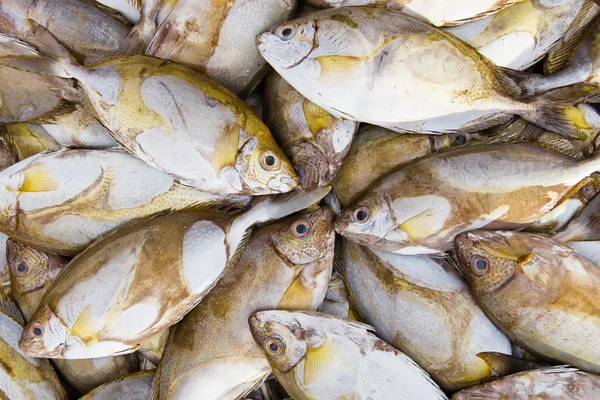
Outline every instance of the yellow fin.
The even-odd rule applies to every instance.
[[[587,121],[585,115],[582,110],[575,106],[565,109],[565,113],[568,118],[572,121],[576,128],[583,130],[588,130],[592,128]]]
[[[362,58],[349,56],[340,56],[332,55],[330,56],[322,56],[316,58],[320,65],[321,69],[321,73],[319,77],[319,80],[330,83],[335,84],[345,83],[350,81],[354,75],[364,62]]]
[[[336,118],[320,107],[313,103],[306,98],[303,103],[303,109],[306,121],[309,129],[314,136],[325,129],[329,129],[334,130],[337,122]]]
[[[348,311],[347,319],[352,320],[358,321],[359,320],[355,313],[354,312],[351,307],[350,307]]]
[[[556,208],[569,199],[575,196],[579,192],[581,188],[589,183],[593,180],[591,177],[587,177],[571,188],[557,203],[554,208]]]
[[[486,252],[496,257],[518,262],[530,253],[530,249],[526,246],[521,246],[517,243],[513,243],[511,247],[508,243],[506,246],[498,244],[498,246],[494,248],[481,244],[481,248]]]
[[[317,348],[312,348],[306,352],[304,360],[304,385],[308,386],[312,383],[328,373],[329,368],[332,366],[336,350],[327,336],[325,336],[325,339],[321,346]]]
[[[212,164],[213,170],[218,174],[222,168],[228,165],[235,166],[238,151],[240,128],[237,124],[233,125],[228,124],[225,131],[215,147],[215,151],[213,155]]]
[[[435,210],[432,209],[428,209],[413,217],[409,219],[400,225],[398,229],[404,231],[412,240],[416,240],[428,237],[433,233],[434,229],[435,219],[436,219]]]
[[[492,377],[492,371],[490,367],[483,359],[479,358],[475,358],[465,366],[464,369],[457,373],[455,379],[453,383],[456,385],[472,385],[477,383],[484,379]]]
[[[525,275],[532,281],[537,282],[545,286],[551,285],[552,280],[552,271],[549,266],[548,266],[540,260],[534,260],[534,255],[535,254],[531,253],[522,260],[518,260]]]
[[[314,294],[312,290],[306,287],[302,273],[299,273],[294,279],[284,294],[277,307],[278,310],[306,310],[311,308],[314,300]]]
[[[71,330],[71,335],[81,338],[84,342],[88,343],[93,341],[97,339],[98,329],[96,329],[97,323],[94,317],[92,310],[91,305],[87,305],[81,312],[77,318]]]
[[[53,177],[50,171],[40,164],[35,166],[31,166],[24,171],[24,177],[18,190],[21,192],[42,192],[56,190],[59,184]]]

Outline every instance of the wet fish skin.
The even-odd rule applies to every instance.
[[[326,293],[323,303],[319,309],[321,313],[337,316],[343,318],[354,320],[358,320],[356,314],[350,301],[348,290],[344,281],[340,273],[334,271],[329,282],[329,287]]]
[[[247,329],[248,318],[255,310],[272,309],[306,309],[315,310],[322,304],[333,265],[334,242],[333,215],[329,207],[322,207],[314,210],[301,212],[278,222],[263,226],[254,232],[240,258],[196,308],[191,311],[176,327],[173,335],[167,346],[160,368],[160,399],[194,399],[238,398],[259,385],[270,373],[269,365]],[[299,226],[308,228],[307,233],[298,234],[295,230]]]
[[[42,126],[37,124],[25,123],[19,123],[5,126],[4,130],[1,134],[3,139],[10,148],[17,161],[21,161],[40,153],[61,146]]]
[[[475,298],[486,314],[514,343],[538,357],[564,363],[592,373],[600,372],[600,353],[597,349],[600,327],[596,286],[600,283],[600,269],[574,252],[571,248],[544,236],[519,232],[499,231],[474,231],[457,236],[456,251],[460,266]]]
[[[81,398],[81,400],[109,400],[118,399],[141,400],[146,400],[150,398],[152,383],[154,376],[154,371],[144,371],[128,375],[107,383],[95,389]]]
[[[401,393],[408,398],[431,399],[441,400],[447,398],[444,394],[422,369],[410,358],[378,338],[369,332],[372,328],[364,324],[316,312],[293,312],[276,310],[255,312],[249,319],[250,329],[255,340],[264,352],[275,375],[285,389],[294,399],[305,400],[318,398],[324,400],[344,398],[363,399],[389,399]]]

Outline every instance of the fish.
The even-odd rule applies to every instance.
[[[600,324],[597,288],[600,283],[600,268],[574,252],[571,248],[545,236],[530,233],[503,231],[473,231],[459,235],[456,239],[456,255],[462,272],[466,278],[473,295],[490,320],[509,337],[512,342],[541,359],[570,365],[590,373],[600,373],[600,352],[597,345],[600,339]]]
[[[68,52],[48,31],[37,24],[34,36],[37,44],[45,49],[45,57],[34,61],[15,58],[2,58],[0,63],[10,64],[17,68],[45,70],[51,74],[75,78],[83,91],[87,110],[111,131],[114,139],[136,157],[152,166],[165,172],[183,184],[215,194],[261,195],[290,192],[297,184],[297,177],[292,166],[274,140],[268,128],[248,105],[224,88],[192,68],[145,56],[114,56],[92,66],[78,65]]]
[[[135,7],[140,11],[140,16],[131,30],[120,46],[117,52],[127,54],[144,54],[153,37],[157,32],[157,28],[164,20],[176,5],[179,0],[134,0],[130,2],[135,3]]]
[[[38,357],[71,359],[90,358],[129,353],[138,349],[143,342],[177,322],[196,306],[240,255],[254,225],[283,217],[312,205],[326,195],[330,188],[322,188],[307,192],[294,192],[284,195],[257,198],[246,212],[235,215],[215,213],[204,205],[192,206],[180,211],[160,213],[128,224],[97,241],[72,260],[49,288],[21,337],[20,348],[27,354]]]
[[[555,399],[559,398],[577,400],[593,399],[600,395],[600,377],[565,365],[524,372],[508,376],[504,378],[463,390],[453,395],[452,400],[471,400],[480,399],[493,400],[498,399],[525,400],[533,398],[546,399]]]
[[[174,334],[168,343],[158,373],[158,399],[204,399],[239,398],[261,385],[270,373],[269,364],[247,328],[247,320],[254,311],[268,309],[316,310],[324,300],[333,264],[334,246],[333,215],[329,207],[321,207],[311,211],[305,211],[282,220],[259,228],[253,234],[236,264],[223,277],[205,298],[174,329]]]
[[[329,286],[322,304],[319,310],[322,313],[352,320],[358,320],[358,319],[351,303],[346,285],[342,277],[338,272],[334,271],[330,279]]]
[[[595,265],[600,266],[600,241],[570,241],[565,244],[574,249],[577,253],[577,254],[586,259]]]
[[[146,54],[192,66],[200,70],[243,99],[259,84],[267,71],[265,62],[256,49],[254,42],[256,35],[267,29],[292,17],[297,5],[297,0],[261,0],[248,2],[243,0],[216,1],[212,0],[179,0],[166,19],[161,23],[148,48]]]
[[[600,7],[591,0],[574,0],[554,2],[547,2],[543,0],[525,0],[506,8],[494,15],[481,20],[468,23],[460,26],[447,28],[448,32],[465,41],[498,66],[510,68],[516,70],[525,70],[543,58],[564,37],[575,35],[600,12]]]
[[[60,145],[41,125],[28,123],[18,123],[4,126],[0,134],[4,142],[7,144],[15,158],[15,162],[24,160],[39,153],[59,147]]]
[[[460,233],[477,229],[510,229],[525,228],[552,210],[563,198],[567,198],[588,182],[587,177],[600,169],[600,153],[579,161],[562,154],[531,143],[518,143],[480,144],[474,143],[431,155],[399,168],[373,184],[359,200],[344,209],[335,222],[336,231],[348,239],[378,250],[408,255],[441,253],[453,249],[455,237]]]
[[[150,362],[156,366],[161,360],[163,356],[167,341],[171,333],[171,329],[166,329],[156,334],[142,344],[137,351],[137,353]]]
[[[146,400],[150,398],[150,393],[154,376],[154,371],[142,371],[137,373],[125,376],[111,382],[105,384],[93,390],[79,399],[82,400],[113,400],[117,399],[140,400]]]
[[[397,398],[401,393],[402,397],[427,400],[432,399],[440,400],[448,398],[423,370],[410,358],[371,333],[373,329],[365,324],[315,312],[295,312],[274,310],[256,312],[249,319],[250,329],[255,340],[264,353],[277,379],[293,399],[301,400],[316,399],[324,400],[345,398],[350,399],[386,399]]]
[[[265,121],[271,132],[294,167],[300,180],[300,184],[305,188],[329,186],[342,164],[343,160],[349,149],[358,126],[358,122],[340,120],[305,98],[274,71],[266,77],[263,92],[263,101],[265,105]]]
[[[32,358],[25,355],[19,350],[17,343],[22,332],[24,321],[15,304],[8,298],[1,296],[0,301],[0,396],[5,399],[50,399],[67,400],[66,394],[57,376],[48,360]]]
[[[586,191],[585,195],[591,197],[588,203],[584,206],[579,214],[574,218],[563,228],[553,235],[553,239],[564,243],[578,241],[595,241],[600,240],[600,195],[595,192],[595,187]],[[595,180],[589,183],[591,184],[598,183]]]
[[[440,134],[461,131],[475,132],[507,121],[516,114],[543,128],[572,137],[580,137],[577,123],[581,118],[580,113],[572,104],[591,94],[595,87],[587,85],[577,85],[553,90],[532,98],[520,99],[521,91],[511,71],[498,67],[467,44],[449,33],[402,13],[371,7],[341,7],[319,11],[304,17],[283,23],[257,36],[257,46],[262,55],[283,78],[306,98],[337,117],[377,125],[402,133]]]
[[[361,319],[375,328],[378,336],[402,351],[420,365],[443,390],[451,392],[493,378],[492,367],[483,359],[477,356],[480,352],[497,352],[510,356],[512,352],[509,339],[493,325],[476,303],[462,277],[456,273],[453,266],[443,259],[434,259],[423,256],[405,256],[371,250],[346,240],[342,240],[343,259],[341,272],[348,284],[350,295]]]
[[[168,175],[146,164],[121,149],[70,149],[66,148],[42,153],[28,158],[0,172],[0,230],[14,239],[44,252],[73,257],[90,245],[95,240],[125,223],[166,210],[176,210],[203,203],[235,209],[246,207],[250,199],[242,196],[220,196],[198,191],[179,184]]]
[[[400,11],[429,23],[435,26],[450,26],[461,25],[470,21],[477,20],[487,17],[509,6],[523,0],[455,0],[451,1],[439,0],[435,1],[427,0],[308,0],[309,3],[319,7],[326,7],[365,6],[381,7],[389,10]]]

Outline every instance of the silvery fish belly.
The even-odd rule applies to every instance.
[[[560,399],[583,400],[598,398],[600,394],[600,377],[566,366],[557,366],[548,368],[533,370],[511,375],[494,381],[463,390],[453,395],[452,400],[470,400],[474,399],[499,400],[503,399],[520,400],[528,400],[533,398],[546,399]]]
[[[13,400],[45,399],[52,400],[66,400],[67,398],[59,380],[48,360],[32,358],[24,354],[19,348],[17,344],[23,329],[23,322],[22,317],[14,304],[6,298],[0,297],[0,393],[3,398]]]
[[[306,188],[329,185],[342,165],[342,161],[349,149],[354,135],[358,127],[358,123],[353,121],[343,121],[333,116],[315,104],[306,99],[275,72],[271,72],[267,77],[263,92],[265,108],[265,121],[282,149],[293,165],[300,179],[300,184]]]
[[[538,61],[546,54],[559,39],[568,34],[572,25],[579,27],[579,20],[584,19],[588,20],[589,13],[597,14],[600,9],[592,0],[566,0],[558,1],[536,0],[525,0],[509,7],[492,16],[460,26],[448,28],[448,31],[471,45],[497,65],[523,71]]]
[[[189,65],[199,69],[236,94],[243,97],[250,93],[260,82],[266,71],[266,63],[257,50],[255,44],[255,36],[269,28],[290,18],[295,10],[297,0],[180,0],[160,26],[148,49],[147,54]]]
[[[360,6],[369,6],[382,7],[387,9],[401,11],[407,14],[428,22],[433,25],[438,26],[448,26],[459,25],[474,20],[482,18],[495,13],[510,5],[523,0],[428,0],[307,0],[316,6],[323,7]]]
[[[599,297],[597,288],[600,283],[600,268],[574,252],[571,248],[546,237],[534,234],[502,231],[475,231],[460,235],[456,240],[456,250],[461,269],[467,280],[473,295],[491,320],[517,345],[535,355],[573,366],[592,373],[600,373],[600,338]]]
[[[343,239],[342,271],[362,319],[373,326],[380,337],[404,352],[424,368],[439,385],[450,392],[491,378],[493,374],[487,363],[476,355],[481,352],[496,352],[511,355],[511,347],[508,338],[494,326],[477,305],[466,284],[445,261],[432,259],[422,256],[406,256],[374,251]]]
[[[124,223],[162,211],[180,209],[199,203],[217,203],[244,206],[249,199],[242,197],[227,198],[201,192],[178,184],[168,175],[147,165],[124,151],[110,150],[63,149],[33,156],[10,167],[0,173],[0,230],[17,240],[43,251],[69,256],[74,256],[98,238]]]
[[[154,378],[154,371],[144,371],[125,376],[112,382],[109,382],[95,389],[81,398],[81,400],[113,400],[117,399],[138,400],[146,400],[151,398],[151,394],[152,382]]]
[[[249,320],[250,328],[256,342],[263,351],[277,379],[293,399],[302,400],[332,400],[336,399],[377,400],[398,398],[432,400],[440,400],[447,399],[445,395],[424,371],[410,358],[374,335],[370,326],[354,321],[347,320],[325,314],[313,312],[261,311],[252,315]]]
[[[100,357],[131,352],[139,348],[142,343],[180,320],[197,304],[215,284],[231,261],[239,257],[251,229],[256,224],[283,217],[312,205],[328,193],[327,188],[314,191],[303,193],[294,192],[284,196],[263,197],[255,200],[252,207],[245,212],[234,216],[202,212],[206,206],[190,207],[181,211],[162,213],[129,224],[98,240],[69,263],[49,288],[23,334],[20,343],[21,349],[34,356],[71,359]]]
[[[91,67],[70,66],[70,72],[81,83],[102,123],[111,130],[115,139],[138,158],[170,175],[186,185],[217,194],[270,194],[290,191],[298,182],[292,167],[273,139],[267,127],[245,103],[230,92],[191,68],[144,56],[120,56]]]
[[[337,217],[336,231],[350,240],[381,250],[404,254],[422,254],[443,252],[452,249],[454,239],[459,233],[483,228],[490,229],[512,229],[526,227],[553,209],[564,197],[568,197],[589,181],[583,179],[600,169],[600,155],[578,161],[559,153],[529,143],[473,144],[434,154],[400,168],[372,185],[366,193]]]
[[[0,133],[14,155],[18,162],[42,152],[59,147],[60,145],[41,125],[28,123],[21,123],[4,126],[5,132]]]
[[[30,30],[26,20],[30,19],[45,27],[62,43],[71,49],[79,57],[99,56],[115,52],[128,33],[130,26],[111,10],[92,1],[66,0],[5,0],[0,5],[0,31],[27,41]]]
[[[349,319],[357,320],[355,312],[349,298],[348,290],[340,274],[334,271],[329,282],[329,286],[322,304],[319,310],[322,313]]]
[[[176,326],[159,367],[160,385],[159,399],[209,399],[239,398],[260,385],[270,373],[269,365],[247,327],[249,317],[255,310],[272,309],[316,310],[324,299],[332,269],[334,248],[333,214],[327,206],[313,211],[302,212],[279,222],[264,226],[254,232],[238,262],[223,277],[205,298]]]

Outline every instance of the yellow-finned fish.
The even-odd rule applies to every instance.
[[[256,345],[247,327],[248,319],[254,311],[268,309],[315,310],[320,306],[325,296],[333,264],[334,247],[333,214],[327,206],[315,210],[302,212],[275,223],[259,228],[254,232],[238,262],[223,277],[211,292],[174,329],[174,333],[168,344],[158,372],[160,385],[158,399],[200,399],[239,398],[260,385],[270,373],[270,368],[260,349]]]
[[[376,400],[392,399],[402,397],[411,399],[430,400],[443,400],[447,398],[441,390],[421,368],[410,358],[374,335],[370,326],[357,322],[315,312],[261,311],[253,314],[249,319],[250,329],[256,342],[263,351],[277,379],[291,396],[297,400],[333,400],[337,399]]]
[[[435,134],[478,131],[505,122],[516,114],[541,127],[570,136],[579,137],[580,112],[571,104],[590,94],[594,87],[585,85],[557,89],[526,100],[520,100],[521,91],[510,71],[498,67],[467,44],[449,33],[405,14],[374,7],[341,7],[316,12],[305,17],[286,22],[258,36],[257,43],[260,52],[281,76],[304,96],[336,117],[374,124],[403,133],[408,132]]]
[[[154,371],[144,371],[128,375],[107,383],[97,388],[79,399],[82,400],[115,400],[119,399],[128,400],[149,400],[151,393],[152,382],[154,378]]]

